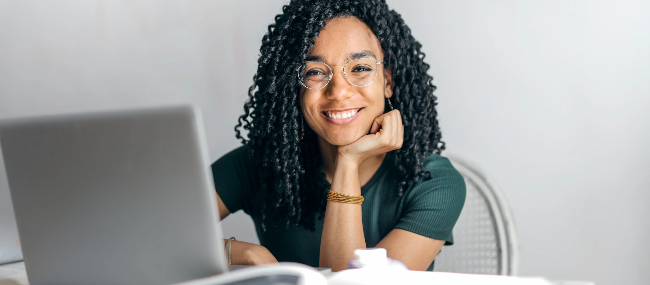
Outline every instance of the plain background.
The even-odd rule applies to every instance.
[[[537,1],[498,0],[482,1],[387,1],[401,14],[417,39],[423,44],[438,90],[440,122],[449,151],[475,162],[500,184],[513,209],[521,251],[520,274],[560,279],[581,279],[603,284],[642,284],[650,282],[650,192],[650,149],[650,59],[650,1]],[[59,1],[1,0],[0,5],[0,118],[159,105],[186,102],[197,104],[203,110],[211,158],[215,159],[239,145],[232,130],[242,110],[256,65],[261,39],[274,15],[280,12],[284,0],[190,1]],[[250,218],[239,212],[223,221],[227,236],[257,242]]]

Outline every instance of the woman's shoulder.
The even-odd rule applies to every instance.
[[[404,193],[403,200],[404,205],[402,218],[396,227],[410,231],[434,239],[445,240],[448,245],[453,243],[452,230],[458,219],[465,203],[466,193],[464,178],[454,167],[448,158],[437,154],[432,154],[422,161],[426,169],[431,173],[430,177],[421,179],[411,188]]]
[[[247,180],[255,176],[255,165],[250,155],[250,146],[243,145],[236,148],[225,154],[212,163],[211,167],[215,183],[219,183],[226,180],[229,184],[234,179],[238,177],[242,180]]]
[[[430,179],[421,178],[414,186],[411,190],[410,196],[415,197],[423,194],[434,195],[451,195],[456,196],[464,201],[465,193],[465,182],[463,177],[457,169],[453,165],[449,159],[439,154],[433,153],[423,160],[423,164],[426,170],[431,173]]]
[[[451,170],[455,170],[455,169],[448,158],[436,153],[434,153],[426,157],[423,161],[423,163],[426,169],[430,171]]]

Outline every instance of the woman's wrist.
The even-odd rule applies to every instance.
[[[359,175],[359,166],[358,162],[348,157],[339,155],[336,162],[336,167],[332,181],[331,190],[338,193],[351,196],[360,196]]]
[[[231,241],[231,257],[233,265],[259,265],[271,263],[277,263],[277,261],[270,251],[264,247],[260,245],[245,242],[237,241]]]
[[[361,162],[354,158],[349,155],[339,153],[337,156],[336,161],[335,168],[336,166],[335,172],[336,172],[340,169],[347,171],[358,171],[359,166]]]

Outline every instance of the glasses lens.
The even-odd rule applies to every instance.
[[[301,78],[300,78],[305,86],[311,89],[320,89],[324,87],[328,82],[330,78],[331,69],[325,64],[320,62],[306,62],[305,68],[301,74]]]
[[[347,74],[347,78],[349,82],[356,86],[362,87],[368,85],[373,82],[376,76],[377,72],[376,73],[377,66],[376,62],[372,59],[368,58],[363,58],[351,61],[346,65],[345,70]]]

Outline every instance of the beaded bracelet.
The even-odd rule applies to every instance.
[[[364,202],[364,197],[362,196],[351,196],[335,192],[331,190],[330,189],[327,196],[327,200],[330,201],[345,203],[350,204],[356,204],[360,205]]]

